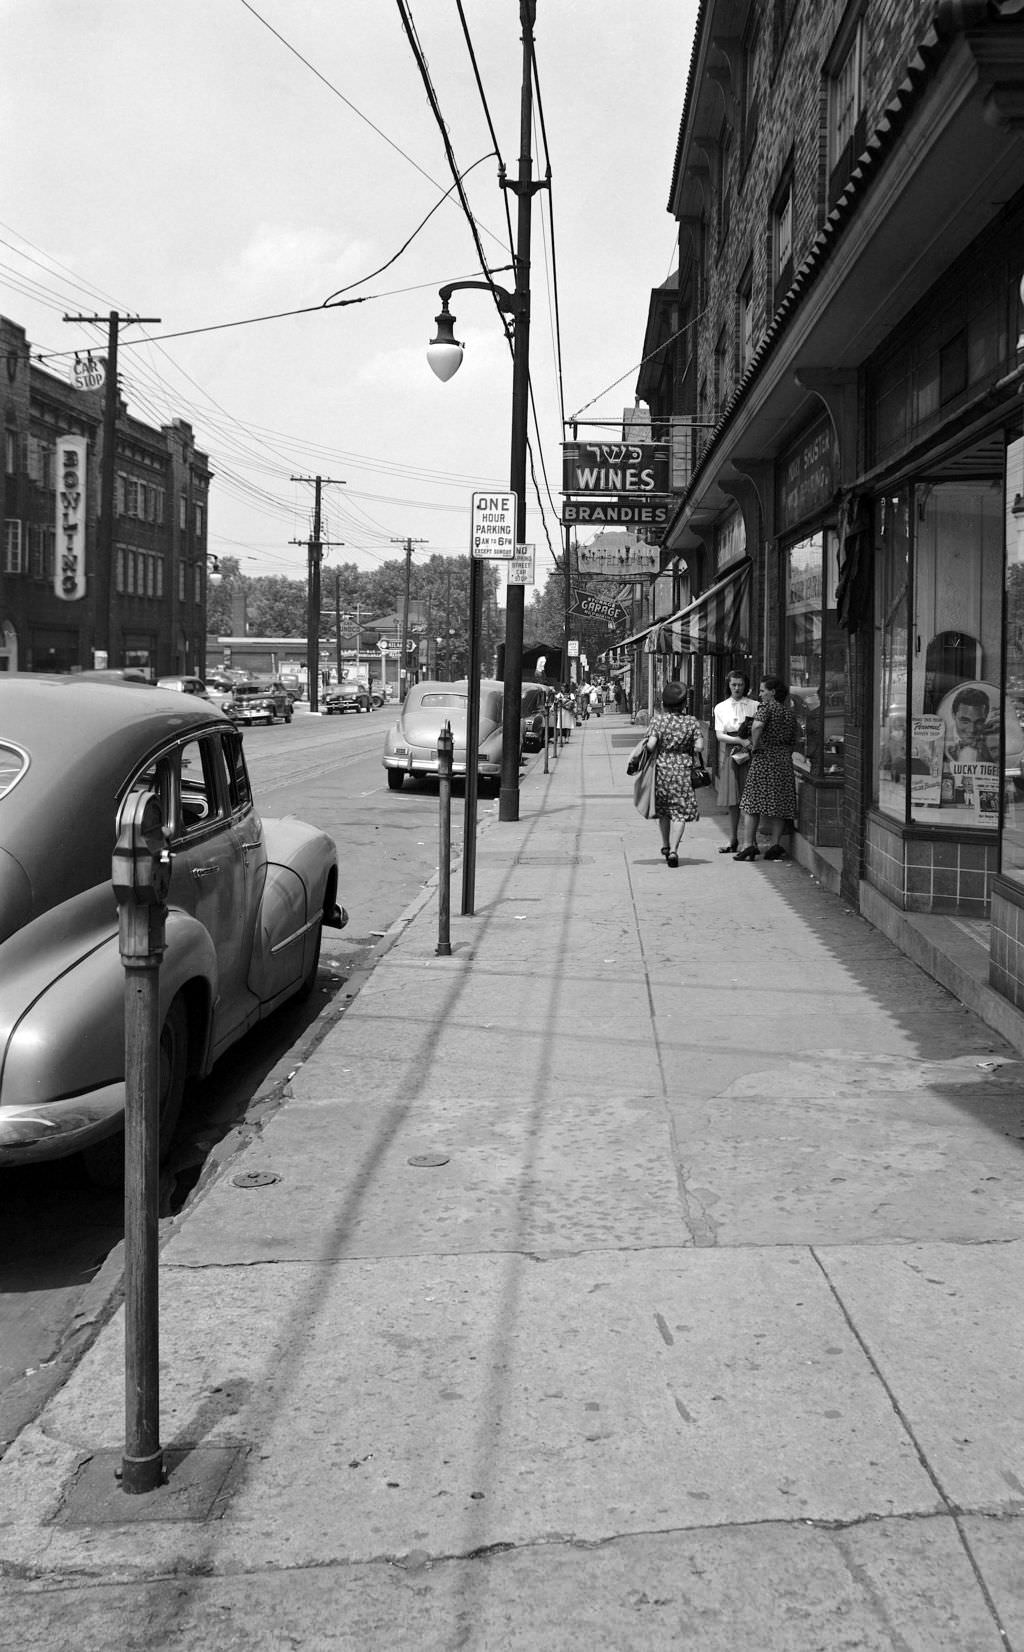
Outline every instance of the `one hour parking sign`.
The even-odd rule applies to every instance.
[[[514,492],[475,492],[472,496],[472,521],[471,544],[473,558],[484,560],[510,560],[515,552],[516,498]]]

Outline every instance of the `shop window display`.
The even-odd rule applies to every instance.
[[[796,769],[805,774],[837,776],[843,773],[845,710],[845,646],[836,611],[837,565],[837,540],[833,530],[825,529],[790,546],[786,552],[786,671],[791,690],[791,702],[798,721],[798,738],[793,758]]]
[[[918,485],[878,502],[877,539],[881,560],[879,583],[880,690],[876,801],[884,811],[917,824],[996,831],[1000,821],[1002,724],[1000,635],[1003,538],[1001,491],[997,481],[950,481]]]
[[[1007,554],[1005,624],[1005,746],[1003,760],[1004,788],[1004,813],[1001,866],[1004,873],[1019,881],[1024,881],[1024,438],[1010,443],[1007,453],[1005,524]]]

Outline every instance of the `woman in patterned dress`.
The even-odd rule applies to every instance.
[[[662,709],[653,715],[649,724],[645,743],[656,755],[655,786],[655,810],[662,841],[661,853],[669,867],[678,867],[678,850],[688,821],[695,821],[700,818],[696,797],[690,782],[692,754],[704,750],[701,729],[696,719],[684,712],[685,689],[679,682],[668,682],[662,692]]]
[[[781,678],[765,675],[760,684],[760,703],[751,731],[751,756],[740,806],[743,831],[743,845],[733,858],[739,861],[753,861],[758,855],[756,840],[759,821],[770,833],[771,845],[765,852],[765,859],[775,860],[787,857],[780,840],[786,823],[797,818],[797,802],[792,756],[798,733],[795,715],[788,705],[789,687]]]

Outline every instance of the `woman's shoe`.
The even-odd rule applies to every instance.
[[[676,868],[679,864],[678,854],[674,852],[668,852],[666,855],[666,859],[667,865],[671,868]]]
[[[779,860],[787,858],[787,852],[779,845],[773,845],[764,852],[764,858],[767,860]]]
[[[750,846],[742,849],[733,856],[734,861],[752,861],[758,858],[759,852],[756,846]]]
[[[666,859],[669,857],[670,851],[667,846],[662,846],[660,850],[661,856]]]
[[[719,854],[735,854],[739,846],[737,840],[733,840],[728,843],[720,847],[718,851]]]

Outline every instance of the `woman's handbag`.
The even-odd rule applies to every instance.
[[[700,753],[694,752],[691,757],[691,763],[690,782],[691,786],[694,790],[712,785],[712,776],[709,770],[705,767]]]
[[[650,751],[645,740],[632,754],[627,765],[627,774],[634,774],[634,806],[643,817],[649,819],[655,816],[655,780],[656,770],[655,753]]]

